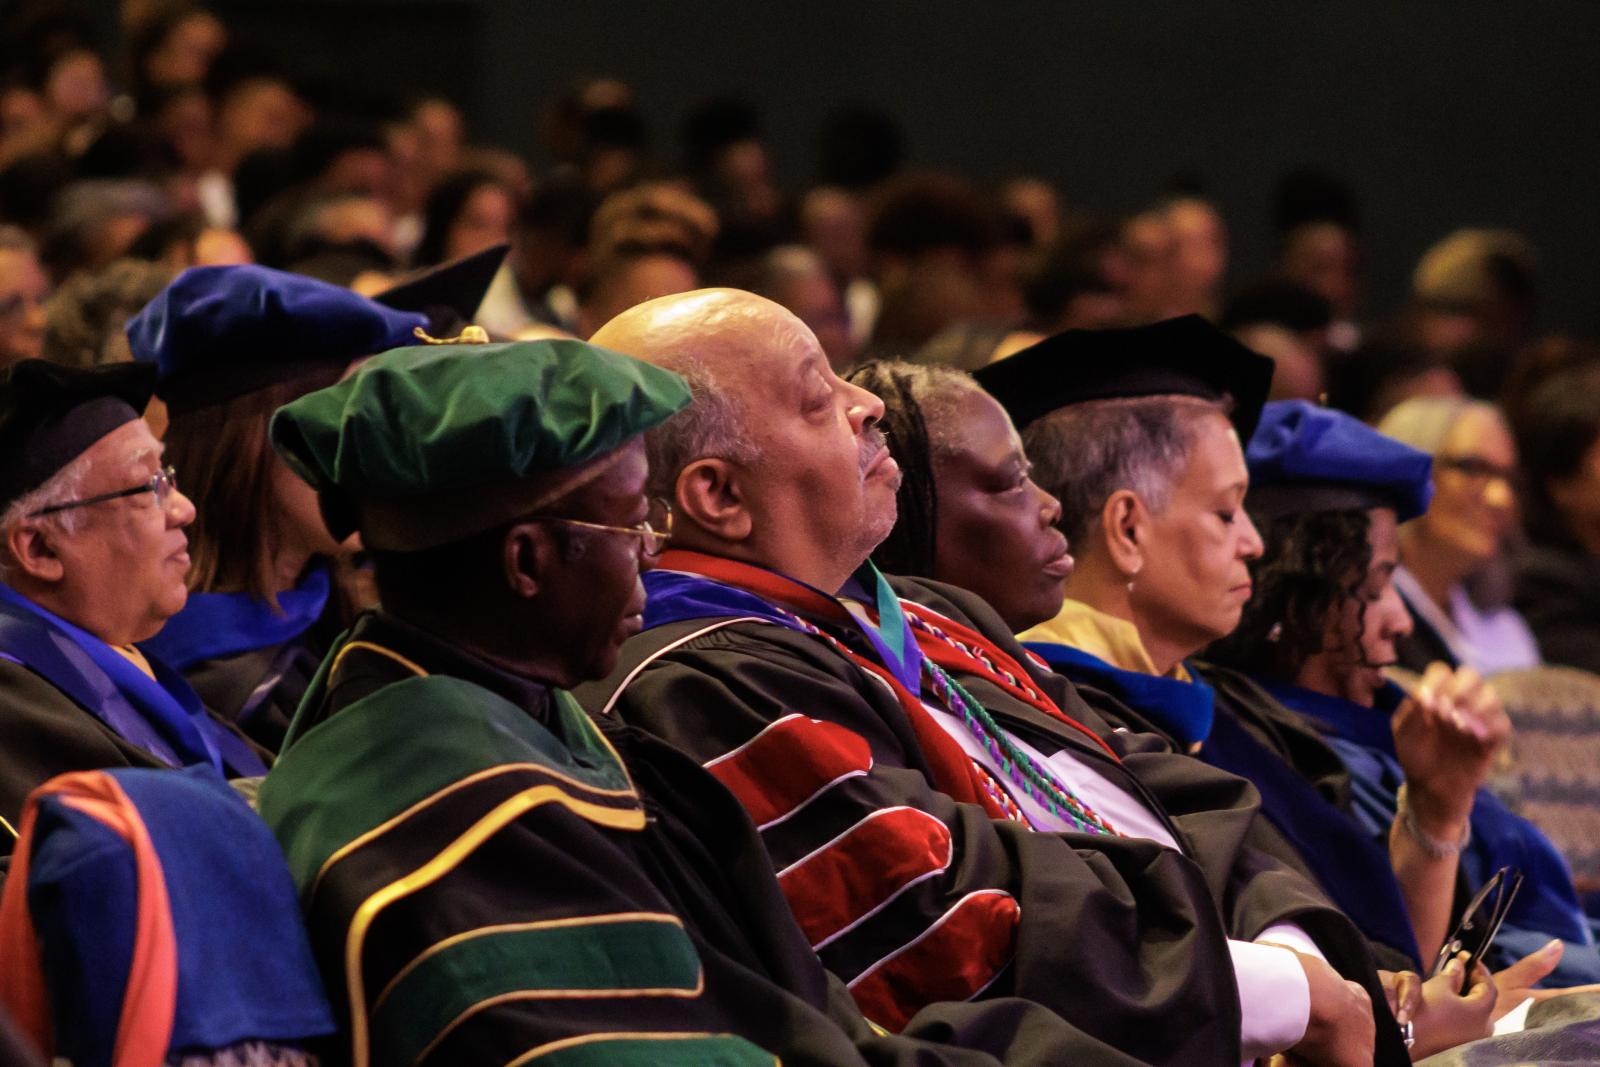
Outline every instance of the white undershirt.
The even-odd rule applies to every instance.
[[[1228,940],[1240,996],[1242,1053],[1246,1064],[1292,1047],[1303,1038],[1309,1021],[1310,997],[1308,981],[1298,960],[1288,949],[1324,958],[1310,937],[1295,924],[1276,924],[1260,934],[1254,942]],[[1048,758],[1012,734],[1011,742],[1038,762],[1047,764],[1058,780],[1113,827],[1127,836],[1152,840],[1168,849],[1182,850],[1160,818],[1140,799],[1064,748]],[[1004,783],[1035,829],[1076,830],[1068,818],[1054,814],[1013,785],[995,760],[958,717],[940,707],[924,703],[936,722],[1000,782]]]

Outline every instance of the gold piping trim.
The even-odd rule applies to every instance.
[[[593,925],[644,920],[683,928],[683,922],[675,916],[662,913],[630,912],[591,916],[581,916],[559,919],[494,925],[472,929],[444,939],[426,949],[412,960],[393,977],[373,1003],[373,1012],[377,1011],[397,984],[414,969],[433,956],[457,944],[479,937],[514,931],[561,928],[578,925]]]
[[[457,790],[496,775],[527,770],[536,771],[600,796],[637,799],[637,793],[631,788],[615,790],[592,786],[555,771],[542,764],[530,763],[515,763],[490,767],[458,780],[419,800],[401,812],[343,845],[328,857],[318,870],[307,896],[315,893],[322,879],[335,863],[356,849],[366,844],[417,812]]]
[[[498,995],[470,1006],[447,1024],[433,1040],[429,1042],[413,1061],[413,1065],[423,1062],[448,1035],[471,1016],[500,1004],[521,1000],[564,999],[598,999],[615,997],[619,995],[673,997],[688,999],[700,996],[704,990],[703,969],[697,971],[696,987],[688,990],[678,988],[623,990],[579,990],[545,991],[520,990]]]
[[[329,672],[330,682],[337,673],[347,654],[356,649],[362,649],[379,654],[401,665],[421,677],[427,677],[429,672],[411,660],[392,650],[369,641],[355,640],[347,643],[340,649]]]
[[[421,867],[370,895],[357,909],[346,937],[344,962],[352,1016],[352,1043],[354,1067],[368,1066],[370,1037],[361,964],[363,943],[367,932],[379,913],[388,905],[446,875],[489,837],[528,811],[552,801],[593,822],[616,829],[639,830],[646,824],[643,810],[621,811],[579,801],[552,785],[541,785],[513,796],[490,811]]]
[[[729,1033],[697,1032],[607,1032],[582,1035],[545,1044],[528,1051],[507,1063],[504,1067],[521,1067],[544,1055],[567,1048],[603,1040],[625,1039],[638,1040],[682,1040],[713,1037],[733,1038],[739,1036]],[[777,1067],[781,1067],[781,1060],[774,1055],[773,1064]]]

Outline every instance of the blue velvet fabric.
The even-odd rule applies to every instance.
[[[281,851],[265,825],[227,784],[207,767],[175,771],[124,769],[109,771],[139,812],[159,861],[177,946],[178,980],[170,1052],[213,1050],[252,1039],[297,1045],[334,1031],[334,1022],[301,919],[297,896]],[[83,1067],[109,1066],[136,936],[137,882],[134,853],[118,833],[55,798],[45,798],[35,825],[27,895],[50,993],[60,1053]]]
[[[1491,955],[1491,965],[1502,966],[1557,937],[1567,944],[1561,964],[1545,985],[1562,986],[1600,982],[1600,955],[1590,923],[1580,904],[1567,864],[1553,844],[1536,826],[1512,812],[1487,789],[1477,791],[1470,823],[1473,838],[1460,859],[1469,890],[1475,892],[1503,865],[1520,869],[1525,879]],[[1390,719],[1405,695],[1392,683],[1379,692],[1377,707],[1367,707],[1293,686],[1257,680],[1288,708],[1317,720],[1351,772],[1353,811],[1374,839],[1385,839],[1396,815],[1398,790],[1405,776],[1395,751]]]
[[[1252,488],[1323,484],[1339,485],[1362,489],[1396,510],[1402,523],[1425,512],[1432,495],[1430,455],[1388,437],[1347,414],[1301,401],[1275,401],[1266,405],[1259,424],[1245,451]]]
[[[278,611],[260,597],[243,593],[191,593],[182,611],[168,620],[158,635],[140,644],[142,650],[182,672],[202,662],[283,644],[301,635],[319,620],[330,596],[330,574],[325,564],[312,567],[296,587],[277,596]]]
[[[238,776],[264,775],[267,768],[248,743],[212,718],[184,678],[154,657],[149,661],[156,678],[152,678],[102,640],[50,612],[10,589],[0,584],[0,654],[31,669],[104,722],[121,737],[173,766],[200,764]]]
[[[156,364],[159,384],[196,371],[211,372],[222,366],[260,365],[269,369],[290,363],[325,362],[342,366],[353,359],[417,342],[412,331],[429,323],[423,314],[394,310],[344,288],[301,275],[253,265],[199,266],[185,270],[127,323],[126,329],[134,359]]]
[[[1093,655],[1071,646],[1050,642],[1028,642],[1026,646],[1059,673],[1107,692],[1148,717],[1185,747],[1204,741],[1211,734],[1214,718],[1214,692],[1205,682],[1197,678],[1190,682],[1120,669]]]

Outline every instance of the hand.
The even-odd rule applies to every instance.
[[[1415,1060],[1491,1034],[1499,990],[1488,970],[1480,963],[1475,965],[1471,983],[1465,994],[1459,993],[1468,953],[1462,952],[1447,963],[1441,973],[1420,985],[1420,1004],[1413,1015],[1415,1043],[1410,1053]]]
[[[1551,973],[1559,963],[1564,953],[1564,942],[1554,939],[1543,947],[1494,974],[1493,979],[1499,990],[1499,1004],[1494,1017],[1495,1021],[1531,997],[1540,1000],[1565,993],[1581,991],[1581,989],[1537,990],[1533,987]]]
[[[1324,961],[1316,957],[1296,952],[1296,957],[1306,975],[1310,992],[1310,1015],[1305,1035],[1290,1051],[1291,1061],[1329,1067],[1370,1067],[1374,1058],[1375,1036],[1372,1004],[1366,991],[1357,983],[1345,980]]]
[[[1415,972],[1406,971],[1397,973],[1380,969],[1377,973],[1391,1013],[1401,1026],[1413,1018],[1422,1005],[1422,990],[1423,980]]]
[[[1474,794],[1487,777],[1494,755],[1510,735],[1511,724],[1495,691],[1469,666],[1452,671],[1446,664],[1434,663],[1428,668],[1414,693],[1403,702],[1392,720],[1397,755],[1405,773],[1409,805],[1423,830],[1435,839],[1449,841],[1459,839],[1471,813]]]

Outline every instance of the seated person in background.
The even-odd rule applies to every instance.
[[[94,274],[79,274],[60,285],[49,303],[42,358],[67,365],[85,368],[132,359],[124,327],[128,319],[155,296],[174,276],[170,269],[142,260],[123,258]]]
[[[1325,393],[1326,362],[1332,313],[1328,301],[1313,291],[1289,281],[1269,280],[1240,291],[1230,299],[1218,325],[1252,350],[1272,358],[1275,364],[1269,399],[1320,399]]]
[[[45,780],[66,771],[119,766],[165,767],[206,764],[231,776],[264,774],[263,759],[246,740],[212,718],[181,676],[133,647],[152,636],[186,601],[187,540],[184,531],[195,511],[162,463],[161,447],[139,415],[151,395],[151,369],[126,363],[85,371],[29,359],[0,374],[0,625],[0,829],[14,828],[27,793]],[[9,853],[15,833],[0,833],[0,849]]]
[[[352,292],[312,279],[252,265],[187,269],[127,323],[134,357],[157,369],[156,391],[169,410],[166,459],[195,494],[197,513],[191,529],[188,603],[143,648],[185,675],[207,707],[274,752],[329,645],[345,624],[331,578],[330,560],[352,549],[331,538],[317,509],[315,494],[272,454],[266,424],[278,406],[337,380],[354,360],[413,341],[412,331],[428,321],[422,314],[395,311]]]
[[[851,374],[851,380],[880,394],[886,400],[883,424],[903,473],[899,521],[872,558],[883,568],[955,583],[986,598],[1011,628],[1019,632],[1057,617],[1064,600],[1063,579],[1073,563],[1058,529],[1062,506],[1029,477],[1030,464],[1003,408],[965,373],[900,363],[872,363]],[[1276,780],[1262,783],[1265,813],[1276,825],[1286,814],[1306,829],[1294,844],[1321,841],[1328,863],[1305,864],[1338,902],[1353,901],[1347,910],[1380,951],[1388,940],[1406,948],[1383,953],[1394,968],[1419,970],[1404,904],[1383,850],[1285,764],[1277,778],[1288,778],[1291,789]],[[1067,676],[1114,693],[1155,722],[1167,721],[1162,712],[1192,709],[1209,716],[1212,691],[1201,681],[1184,682],[1120,668],[1079,650],[1039,644]],[[1447,981],[1428,982],[1424,1009],[1416,1016],[1416,1055],[1482,1035],[1494,1002],[1493,984],[1464,1001],[1447,993]],[[1287,842],[1278,852],[1295,865],[1305,861]],[[1132,635],[1118,647],[1141,652],[1136,636]],[[1220,718],[1233,714],[1221,700],[1214,714]],[[1312,737],[1327,762],[1336,758]],[[1231,722],[1217,732],[1232,739]]]
[[[875,1033],[823,969],[788,912],[755,831],[731,794],[686,757],[634,730],[590,721],[564,688],[609,671],[645,606],[638,573],[659,553],[671,517],[648,504],[642,433],[685,405],[689,393],[674,375],[574,341],[397,349],[368,361],[349,379],[288,404],[272,422],[273,447],[315,487],[336,535],[358,529],[373,554],[385,609],[361,617],[335,648],[294,723],[283,755],[260,791],[260,810],[286,852],[353,1064],[469,1064],[520,1061],[638,1064],[941,1064],[998,1067],[987,1046],[1011,1063],[1059,1064],[1090,1043],[1040,1007],[1010,1000],[981,1013],[964,1004],[933,1008],[898,1037]],[[936,1046],[907,1035],[926,1031],[944,1043]]]
[[[618,313],[646,300],[696,288],[698,281],[696,269],[688,259],[670,247],[619,251],[589,264],[579,282],[576,330],[580,336],[588,336]]]
[[[640,725],[690,754],[732,786],[760,826],[789,901],[813,945],[875,1023],[897,1029],[924,1004],[1013,994],[1047,1006],[1109,1046],[1152,1063],[1237,1062],[1292,1046],[1311,1062],[1373,1061],[1372,996],[1377,996],[1379,1061],[1405,1061],[1360,937],[1305,881],[1245,845],[1256,827],[1254,793],[1243,782],[1168,752],[1157,739],[1118,733],[1064,681],[1033,666],[988,605],[953,587],[883,577],[866,558],[894,525],[898,471],[876,427],[882,402],[833,374],[813,334],[774,303],[736,290],[707,290],[643,304],[602,327],[596,341],[685,373],[696,396],[688,411],[646,438],[654,456],[652,490],[673,496],[675,547],[648,576],[645,632],[629,641],[611,677],[578,693],[592,710]],[[1319,952],[1368,988],[1341,981]]]
[[[1529,393],[1513,428],[1525,475],[1527,526],[1531,547],[1516,560],[1515,603],[1531,628],[1545,661],[1600,673],[1600,367],[1581,365],[1553,373]]]
[[[1517,524],[1518,463],[1515,443],[1502,415],[1494,405],[1465,399],[1428,397],[1408,400],[1394,408],[1378,425],[1379,432],[1432,455],[1434,493],[1425,513],[1399,528],[1400,561],[1393,580],[1412,616],[1413,632],[1396,640],[1397,664],[1420,675],[1434,660],[1472,668],[1485,675],[1539,666],[1539,649],[1524,619],[1509,605],[1481,607],[1474,595],[1480,587],[1497,582],[1506,588],[1491,591],[1510,596],[1506,550]]]
[[[1535,951],[1555,953],[1554,937],[1566,945],[1550,985],[1569,985],[1600,980],[1600,956],[1563,859],[1537,827],[1512,813],[1482,785],[1484,766],[1464,740],[1430,727],[1430,720],[1442,715],[1489,745],[1504,728],[1499,715],[1485,714],[1494,697],[1487,687],[1452,687],[1444,665],[1430,667],[1411,700],[1381,672],[1395,660],[1394,643],[1412,624],[1391,578],[1398,561],[1397,518],[1419,514],[1428,497],[1428,457],[1381,435],[1344,414],[1290,401],[1270,406],[1246,453],[1252,484],[1248,504],[1263,532],[1266,552],[1250,567],[1256,590],[1236,631],[1208,652],[1215,661],[1253,675],[1273,697],[1323,734],[1350,770],[1353,810],[1374,837],[1387,837],[1393,849],[1408,839],[1428,856],[1458,857],[1468,891],[1475,891],[1503,865],[1519,868],[1526,880],[1495,945],[1500,962]],[[1432,768],[1426,786],[1399,757],[1408,749]]]
[[[42,355],[47,321],[46,310],[50,294],[49,279],[39,261],[33,241],[24,231],[10,225],[0,225],[0,368]]]

